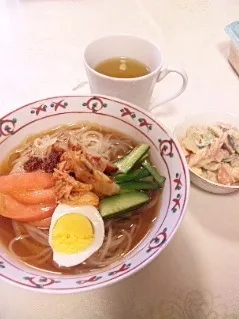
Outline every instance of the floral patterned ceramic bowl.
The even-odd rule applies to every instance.
[[[63,96],[50,98],[26,105],[4,116],[0,121],[0,160],[26,137],[32,134],[63,124],[85,121],[96,122],[104,126],[118,130],[133,137],[137,140],[150,144],[153,161],[162,174],[166,177],[166,181],[162,197],[162,204],[159,217],[152,230],[142,242],[129,254],[117,264],[113,265],[107,269],[100,270],[98,273],[73,276],[59,276],[27,267],[8,254],[3,247],[0,247],[0,277],[20,287],[27,288],[34,291],[41,291],[47,293],[58,293],[63,294],[81,292],[108,285],[116,282],[131,275],[142,268],[156,257],[166,247],[178,228],[186,209],[189,192],[189,176],[186,162],[178,144],[164,126],[159,123],[147,112],[137,107],[113,98],[98,96]]]

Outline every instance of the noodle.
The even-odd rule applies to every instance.
[[[51,248],[46,248],[42,250],[41,251],[41,252],[35,255],[33,255],[25,257],[20,257],[23,261],[27,262],[32,260],[32,259],[36,260],[34,259],[41,259],[37,261],[38,264],[41,263],[42,260],[41,257],[43,258],[47,257],[45,256],[50,254],[48,253],[52,254],[52,252]]]
[[[38,241],[37,242],[44,246],[49,246],[48,239],[49,235],[45,233],[44,232],[44,231],[39,229],[36,227],[29,225],[25,224],[24,226],[30,236],[36,240],[34,241]]]
[[[131,227],[132,225],[130,232],[130,236],[132,237],[136,229],[136,225],[132,224]]]
[[[53,143],[67,150],[69,140],[75,144],[80,143],[91,152],[100,155],[106,159],[111,160],[128,152],[132,149],[132,142],[126,137],[117,138],[114,133],[111,132],[102,134],[102,128],[96,124],[93,125],[89,123],[82,123],[84,124],[70,126],[71,131],[67,130],[64,130],[64,125],[60,130],[55,129],[51,135],[51,132],[42,136],[35,136],[35,139],[31,142],[27,140],[24,147],[20,148],[15,151],[20,155],[12,164],[13,165],[12,172],[17,173],[26,161],[32,156],[37,156],[43,159],[45,157],[51,152]]]
[[[131,246],[132,240],[132,238],[129,232],[125,230],[123,230],[123,234],[125,235],[126,243],[127,243],[126,247],[124,251],[124,254],[126,254],[129,250]]]
[[[46,256],[41,259],[37,261],[37,265],[39,266],[44,264],[45,263],[50,261],[52,257],[52,251],[50,248],[50,250],[46,255]]]
[[[118,225],[114,227],[119,230],[120,235],[119,235],[112,237],[112,232],[110,231],[111,227],[114,232],[116,231],[113,226],[114,225],[108,227],[110,227],[108,232],[106,236],[107,238],[105,242],[102,247],[103,251],[100,256],[94,256],[94,255],[87,260],[87,264],[93,265],[99,268],[107,266],[115,262],[121,257],[125,255],[130,251],[134,236],[133,232],[131,235],[125,228],[119,227],[119,226],[115,220],[114,223]],[[134,225],[132,226],[136,228],[136,224],[132,224]],[[122,245],[124,242],[124,246],[122,250]]]
[[[27,256],[20,256],[14,252],[13,246],[17,241],[21,240],[25,240],[30,238],[30,235],[21,235],[23,236],[16,237],[11,240],[9,244],[9,249],[12,254],[16,257],[21,259],[22,261],[26,261],[26,262],[31,260],[32,259],[37,259],[43,256],[47,253],[51,252],[51,248],[46,248],[42,250],[41,251],[41,252],[35,255]]]
[[[128,253],[132,247],[132,243],[136,235],[141,223],[141,216],[137,214],[131,217],[131,219],[120,219],[110,220],[105,222],[105,227],[107,231],[105,235],[105,239],[101,249],[84,262],[86,266],[92,266],[98,268],[106,267],[115,262],[120,258]],[[48,242],[49,232],[41,230],[33,225],[23,224],[13,221],[13,227],[17,236],[10,241],[9,246],[9,251],[15,255],[18,258],[25,262],[29,262],[34,259],[36,259],[36,264],[41,265],[50,260],[52,255],[52,252]],[[30,250],[33,243],[28,243],[30,238],[34,239],[34,241],[42,247],[43,245],[41,252],[36,254],[25,257],[20,256],[15,253],[13,246],[16,242],[20,240],[22,244]],[[61,268],[54,264],[54,268]]]
[[[91,155],[99,155],[109,161],[113,161],[128,153],[136,144],[126,136],[110,130],[108,130],[99,125],[86,122],[75,125],[61,126],[46,133],[39,134],[28,139],[13,153],[7,158],[7,174],[21,172],[25,162],[34,155],[43,159],[49,155],[55,146],[66,151],[80,144],[86,148]],[[148,205],[131,213],[125,218],[116,218],[104,221],[105,231],[105,237],[101,248],[81,264],[70,269],[72,273],[80,273],[94,270],[114,264],[131,251],[144,237],[151,226],[151,222],[155,216],[155,212],[151,208],[155,208],[159,198],[152,193],[152,199]],[[40,266],[44,269],[55,271],[65,272],[65,270],[54,263],[52,257],[52,250],[48,242],[49,230],[43,230],[39,228],[28,224],[12,221],[13,238],[8,243],[8,249],[15,257],[31,265]],[[21,255],[27,254],[27,256]]]
[[[22,235],[24,234],[21,232],[21,231],[19,223],[17,223],[17,222],[13,220],[12,223],[13,228],[16,236],[18,237]]]
[[[111,243],[111,250],[113,250],[120,245],[121,245],[124,240],[124,239],[123,235],[121,235]]]
[[[108,227],[109,227],[109,228],[107,236],[106,242],[104,246],[105,246],[100,256],[99,257],[99,261],[102,261],[105,257],[110,247],[112,238],[112,227],[110,223]]]

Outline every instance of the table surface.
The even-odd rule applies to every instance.
[[[226,56],[228,40],[224,32],[225,25],[239,18],[239,0],[76,0],[0,0],[0,116],[9,111],[26,103],[50,96],[80,93],[72,89],[85,78],[81,56],[84,46],[94,38],[110,33],[129,33],[145,37],[157,43],[164,50],[166,64],[173,63],[184,67],[188,73],[189,83],[186,92],[179,98],[161,107],[156,116],[171,129],[187,115],[210,109],[217,109],[238,112],[239,88],[238,77],[228,63]],[[53,319],[83,319],[97,318],[112,319],[131,318],[164,319],[239,318],[239,198],[238,194],[223,196],[209,194],[192,187],[186,216],[172,242],[154,262],[132,277],[112,286],[84,294],[63,296],[55,295],[46,295],[25,291],[1,281],[0,288],[0,319],[6,319]],[[163,98],[178,86],[177,76],[171,76],[160,85],[160,93]]]

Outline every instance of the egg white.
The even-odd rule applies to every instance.
[[[102,245],[104,240],[105,232],[103,219],[98,211],[95,207],[91,205],[75,206],[71,206],[64,204],[59,204],[53,213],[49,233],[49,243],[53,251],[53,259],[59,266],[68,267],[74,266],[80,264],[88,258],[99,249]],[[61,253],[54,251],[53,244],[53,230],[58,219],[65,215],[74,213],[82,215],[89,219],[93,227],[94,235],[94,239],[91,245],[83,251],[73,254],[67,254]]]

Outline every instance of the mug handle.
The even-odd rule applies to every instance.
[[[174,99],[182,94],[185,90],[187,86],[188,82],[188,77],[185,71],[184,70],[179,68],[177,69],[173,67],[168,67],[161,71],[158,77],[157,82],[159,82],[163,80],[168,74],[172,73],[176,73],[180,75],[183,81],[183,82],[180,88],[177,92],[173,94],[169,97],[159,102],[154,102],[153,105],[151,105],[149,109],[150,111],[157,107]]]

